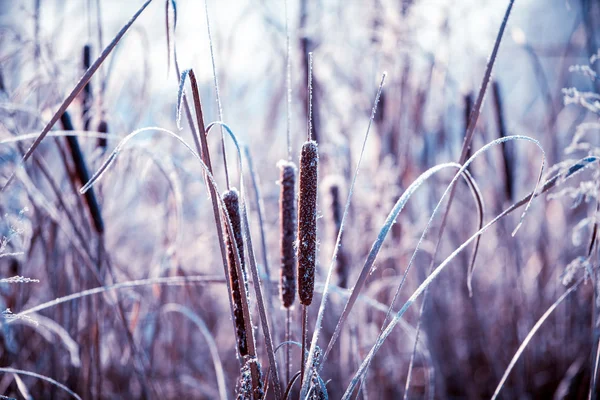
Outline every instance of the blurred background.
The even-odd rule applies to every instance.
[[[184,113],[180,130],[177,125],[178,77],[173,48],[181,71],[192,67],[198,79],[206,124],[219,119],[207,25],[208,13],[223,119],[251,154],[256,188],[244,162],[251,230],[261,273],[271,275],[270,297],[275,345],[284,341],[285,313],[276,294],[279,274],[278,160],[287,158],[286,130],[289,115],[292,156],[296,163],[307,132],[308,52],[313,52],[313,133],[320,150],[318,290],[322,290],[337,234],[336,208],[345,201],[383,71],[387,76],[356,185],[333,281],[337,287],[328,305],[320,345],[325,347],[379,230],[399,197],[424,172],[437,164],[459,160],[465,132],[508,1],[382,0],[287,0],[273,0],[177,1],[175,22],[172,1],[153,0],[52,129],[56,136],[46,138],[0,197],[0,278],[23,276],[40,282],[0,283],[1,332],[0,367],[25,370],[53,378],[86,399],[113,398],[219,398],[215,360],[223,367],[227,397],[232,399],[240,372],[212,209],[198,160],[178,141],[158,130],[145,131],[128,142],[94,189],[94,198],[79,195],[78,188],[98,169],[124,137],[139,128],[158,127],[175,132],[193,147],[194,140]],[[418,324],[423,321],[407,398],[472,399],[491,397],[516,350],[538,320],[573,283],[584,277],[584,282],[557,307],[526,348],[503,387],[501,398],[584,399],[591,395],[598,340],[596,299],[598,168],[595,164],[534,200],[518,234],[511,236],[521,217],[522,208],[500,220],[483,234],[475,263],[472,297],[466,283],[473,245],[458,255],[430,286],[421,318],[422,295],[404,316],[406,326],[393,332],[374,359],[357,398],[370,399],[402,398]],[[600,4],[592,0],[517,0],[510,16],[475,130],[470,154],[495,139],[522,134],[538,140],[545,152],[530,142],[513,140],[480,154],[469,168],[485,203],[485,223],[534,190],[543,161],[547,178],[587,156],[598,156],[600,95],[597,77]],[[25,152],[87,69],[143,2],[135,0],[0,1],[0,182],[3,186]],[[446,170],[427,180],[406,205],[385,241],[363,293],[322,373],[330,398],[339,399],[377,337],[394,294],[426,224],[456,170]],[[429,273],[478,229],[478,212],[467,185],[460,181],[437,254],[436,249],[443,211],[435,216],[393,309],[398,309]],[[15,314],[52,299],[115,282],[182,275],[204,275],[206,282],[182,286],[152,285],[81,298],[14,320]],[[65,391],[34,377],[0,373],[0,394],[16,398],[66,398]],[[217,184],[224,190],[225,177],[218,133],[208,136]],[[291,108],[286,105],[286,22],[290,29]],[[232,185],[239,187],[236,152],[230,140],[226,143]],[[268,365],[254,299],[251,295],[261,363]],[[314,324],[321,294],[316,292],[308,323]],[[293,338],[300,341],[300,313],[295,308]],[[174,303],[185,306],[188,314],[170,312]],[[259,221],[256,186],[264,205]],[[299,369],[299,351],[294,347],[294,368]],[[77,141],[59,135],[76,130]],[[264,249],[259,245],[262,230],[266,236]]]

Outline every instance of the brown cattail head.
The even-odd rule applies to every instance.
[[[82,117],[84,125],[84,130],[88,130],[90,123],[91,119],[91,115],[90,111],[93,100],[92,99],[92,88],[89,82],[84,86],[82,93],[83,93],[82,108]],[[83,49],[83,67],[84,71],[88,70],[91,64],[91,46],[88,44],[86,44]]]
[[[78,179],[82,185],[86,183],[91,179],[88,171],[86,162],[82,151],[80,147],[76,136],[67,136],[66,139],[74,165],[76,174]],[[95,229],[98,234],[104,234],[104,225],[100,207],[92,187],[84,194],[93,223]],[[60,117],[61,123],[65,131],[73,131],[74,129],[69,113],[66,110]]]
[[[337,236],[341,228],[342,218],[342,214],[343,212],[340,199],[343,186],[343,181],[342,177],[336,176],[329,176],[324,183],[326,189],[328,210],[327,217],[327,225],[330,226],[332,242],[334,246],[337,240]],[[336,259],[336,271],[338,278],[338,286],[345,288],[347,287],[348,274],[348,258],[340,240],[339,248]]]
[[[241,290],[246,290],[245,262],[243,242],[239,203],[239,196],[236,189],[231,189],[222,194],[222,198],[233,229],[233,239],[230,235],[228,229],[225,230],[230,284],[232,293],[234,321],[236,328],[236,332],[239,354],[243,357],[248,355],[247,334],[245,326]],[[239,255],[242,271],[244,276],[240,277],[236,265],[236,257],[235,255],[236,249]]]
[[[101,120],[98,126],[97,131],[100,133],[108,133],[108,126],[106,121],[102,120]],[[100,149],[105,150],[107,146],[107,138],[105,137],[99,137],[97,141],[97,147],[102,148]]]
[[[298,219],[298,242],[297,246],[298,262],[298,291],[301,304],[307,306],[311,304],[314,290],[314,277],[316,264],[317,242],[316,229],[317,231],[317,193],[318,171],[318,147],[316,141],[307,141],[302,147],[300,161],[299,184]]]
[[[295,244],[297,223],[295,187],[296,181],[296,165],[292,162],[280,161],[278,165],[280,169],[280,201],[279,205],[280,219],[280,237],[281,259],[280,282],[280,296],[284,308],[288,308],[292,306],[294,302],[296,294],[296,264],[297,262]]]
[[[258,400],[263,399],[265,395],[263,385],[262,372],[261,365],[255,357],[246,356],[240,371],[240,377],[236,385],[236,399],[241,400],[251,399]],[[255,367],[257,371],[258,381],[256,387],[252,382],[252,368]]]

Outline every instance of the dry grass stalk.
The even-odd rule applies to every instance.
[[[280,240],[281,258],[280,281],[280,296],[284,308],[289,308],[294,304],[296,293],[296,280],[295,271],[297,262],[295,245],[297,220],[296,209],[296,196],[295,192],[296,174],[296,165],[292,162],[281,161],[279,164],[280,172],[280,200],[279,204],[280,220]]]
[[[239,255],[243,274],[245,274],[245,262],[243,240],[239,203],[239,196],[236,189],[232,189],[225,192],[222,196],[233,230],[233,239],[225,230],[229,273],[229,277],[231,286],[231,294],[234,305],[233,309],[238,349],[241,357],[249,356],[247,339],[248,340],[246,327],[244,321],[243,307],[241,290],[246,290],[246,276],[239,277],[236,265],[236,248]]]
[[[318,172],[318,147],[316,141],[306,141],[302,147],[300,162],[299,185],[298,218],[298,242],[297,246],[298,268],[298,291],[300,303],[305,306],[309,306],[312,301],[314,289],[314,277],[316,264],[317,242],[316,229],[317,231],[317,194]]]

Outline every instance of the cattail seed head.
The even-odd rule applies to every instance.
[[[90,123],[91,119],[91,115],[90,110],[93,102],[92,95],[92,88],[90,83],[88,82],[84,87],[82,92],[83,96],[82,103],[82,117],[84,125],[84,130],[88,130]],[[91,46],[88,44],[86,44],[83,49],[83,67],[84,71],[88,70],[91,64]]]
[[[331,240],[335,246],[337,239],[337,235],[341,228],[343,211],[340,199],[343,186],[343,179],[338,176],[329,176],[324,183],[326,189],[328,210],[327,217],[327,225],[330,226],[331,234]],[[347,287],[348,274],[348,257],[342,246],[342,241],[340,240],[339,248],[337,254],[335,268],[338,279],[338,286],[345,288]]]
[[[222,198],[233,229],[233,239],[226,228],[225,230],[230,284],[232,293],[234,321],[236,328],[236,334],[239,353],[241,357],[248,356],[247,334],[244,319],[241,290],[246,290],[245,263],[243,240],[239,203],[239,196],[236,189],[231,189],[222,194]],[[244,276],[240,277],[236,266],[236,258],[235,253],[237,249],[241,265]]]
[[[102,120],[101,120],[98,125],[97,131],[100,133],[108,133],[108,126],[106,121]],[[97,147],[101,148],[101,149],[105,150],[107,146],[107,138],[105,137],[99,137],[97,141]]]
[[[314,277],[316,264],[317,242],[316,229],[317,231],[317,193],[318,171],[318,147],[316,141],[309,141],[304,143],[301,153],[300,162],[299,185],[298,220],[298,242],[297,246],[298,268],[298,291],[301,304],[307,306],[311,304],[314,290]]]
[[[278,165],[280,169],[280,200],[279,204],[280,220],[280,238],[281,258],[280,281],[280,296],[284,308],[288,308],[292,306],[294,302],[296,294],[296,264],[297,262],[295,244],[297,223],[295,185],[296,181],[296,167],[293,162],[281,161]]]
[[[236,385],[236,400],[259,400],[263,399],[265,394],[264,392],[261,366],[256,357],[245,356],[240,372],[240,377]],[[252,366],[256,367],[258,374],[258,385],[256,388],[252,383]]]

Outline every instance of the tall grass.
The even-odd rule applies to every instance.
[[[597,398],[600,363],[598,289],[599,129],[597,32],[599,6],[583,0],[569,5],[581,18],[559,46],[546,44],[525,22],[534,14],[540,27],[553,24],[520,2],[437,5],[422,1],[380,2],[371,4],[262,2],[225,10],[225,3],[147,0],[138,4],[120,30],[112,22],[123,18],[110,2],[59,5],[56,20],[46,2],[0,9],[0,173],[0,398],[236,398],[243,399],[406,398]],[[473,12],[492,30],[482,33],[459,34]],[[137,56],[134,29],[150,43],[143,55]],[[564,5],[539,3],[545,11],[565,17]],[[557,38],[565,22],[555,23]]]

